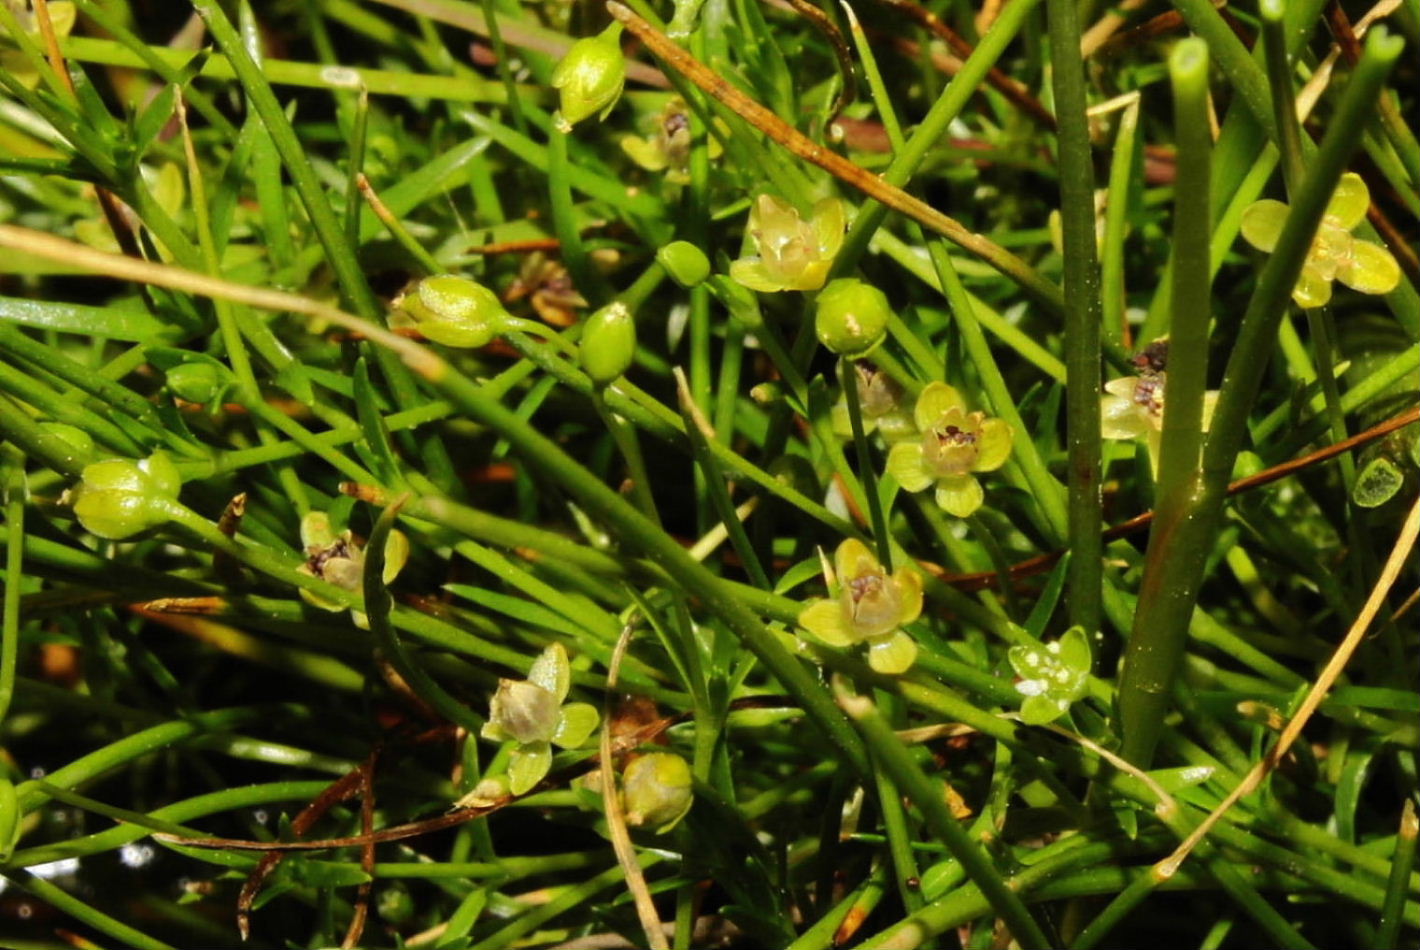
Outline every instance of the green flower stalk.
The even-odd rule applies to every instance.
[[[390,324],[392,329],[413,329],[431,341],[458,348],[475,348],[485,346],[507,329],[512,319],[495,293],[488,288],[470,279],[454,275],[439,275],[420,280],[412,291],[406,292],[394,301]]]
[[[1355,238],[1350,232],[1364,219],[1370,203],[1369,191],[1363,179],[1354,172],[1346,172],[1342,176],[1326,208],[1292,293],[1294,301],[1302,308],[1323,307],[1331,298],[1333,281],[1338,280],[1355,290],[1369,294],[1385,294],[1395,289],[1400,279],[1399,265],[1390,251],[1378,244]],[[1290,209],[1285,203],[1271,199],[1263,199],[1248,207],[1241,218],[1241,234],[1253,247],[1268,253],[1274,250]]]
[[[901,628],[917,619],[922,609],[922,579],[918,571],[904,567],[889,575],[867,547],[855,539],[846,539],[835,551],[833,577],[826,577],[831,591],[837,590],[836,597],[811,601],[798,616],[798,624],[811,635],[829,646],[844,648],[867,643],[869,665],[879,673],[900,675],[912,666],[917,656],[917,644]]]
[[[553,744],[563,748],[574,748],[583,744],[596,728],[600,717],[595,707],[586,703],[562,704],[570,688],[570,667],[565,649],[555,642],[546,648],[530,668],[527,680],[502,679],[490,705],[489,718],[480,735],[494,741],[515,743],[508,767],[508,788],[513,795],[524,794],[541,782],[551,767]]]
[[[308,560],[297,568],[298,572],[327,581],[337,587],[354,592],[360,591],[365,560],[364,545],[347,529],[336,535],[326,512],[310,511],[303,517],[300,528],[301,540]],[[385,559],[381,577],[386,586],[395,580],[407,562],[410,550],[408,539],[402,532],[391,530],[385,544]],[[346,604],[330,600],[302,587],[299,592],[302,599],[318,609],[334,612],[345,610]],[[352,610],[352,618],[358,627],[368,630],[368,620],[362,612]]]
[[[923,389],[914,409],[914,421],[922,435],[920,441],[898,443],[891,448],[887,463],[887,473],[895,478],[904,491],[917,492],[935,486],[935,502],[944,510],[957,517],[967,517],[979,509],[984,500],[984,492],[975,474],[999,469],[1009,457],[1013,438],[1012,428],[1005,421],[986,417],[982,412],[968,412],[963,398],[956,389],[944,383],[934,382]]]
[[[634,758],[625,768],[622,779],[622,797],[626,822],[629,826],[654,828],[658,834],[668,833],[689,811],[693,802],[693,778],[691,770],[684,758],[671,752],[654,752]]]
[[[619,41],[622,25],[614,22],[598,36],[581,39],[572,46],[553,72],[550,83],[560,93],[560,109],[554,121],[559,131],[569,133],[575,124],[595,114],[604,120],[620,98],[625,84],[626,62]]]
[[[816,202],[811,218],[804,220],[792,205],[766,194],[758,197],[750,212],[748,231],[759,254],[732,262],[729,273],[732,279],[748,289],[767,293],[787,290],[812,291],[823,287],[843,240],[846,223],[843,203],[833,197]]]
[[[111,459],[90,464],[83,469],[80,485],[72,492],[73,508],[76,516],[85,529],[99,537],[112,540],[121,540],[151,529],[172,519],[182,482],[176,467],[165,452],[159,451],[137,463],[126,459]]]
[[[853,359],[863,358],[871,354],[885,339],[891,311],[886,296],[875,287],[857,279],[844,278],[831,281],[816,300],[815,330],[820,342],[833,353]]]
[[[1092,654],[1087,633],[1080,627],[1072,627],[1057,641],[1042,645],[1017,644],[1008,650],[1009,663],[1020,678],[1014,688],[1024,697],[1020,712],[1022,721],[1030,725],[1042,725],[1053,721],[1066,713],[1072,703],[1086,696],[1092,663]]]

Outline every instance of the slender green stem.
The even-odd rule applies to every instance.
[[[1169,690],[1213,543],[1234,462],[1247,434],[1247,420],[1258,393],[1279,324],[1325,208],[1373,110],[1376,96],[1399,56],[1404,43],[1378,26],[1368,37],[1366,51],[1345,90],[1328,132],[1295,198],[1273,254],[1265,266],[1246,311],[1225,374],[1218,405],[1205,446],[1200,489],[1187,507],[1171,520],[1170,556],[1159,560],[1144,577],[1132,630],[1147,633],[1143,646],[1131,645],[1121,682],[1120,699],[1124,733],[1122,755],[1139,767],[1149,766],[1168,705]]]
[[[897,786],[915,805],[934,835],[949,849],[1010,929],[1022,948],[1046,948],[1053,945],[1015,890],[1011,888],[991,861],[950,812],[940,786],[926,776],[870,699],[842,694],[838,699],[872,748],[875,759]]]
[[[20,610],[25,575],[23,558],[25,535],[26,482],[22,455],[6,450],[2,468],[4,496],[6,541],[5,578],[0,626],[0,726],[4,723],[14,695],[16,668],[21,633]],[[0,841],[0,849],[8,848],[10,842]]]
[[[879,491],[877,474],[864,429],[857,373],[851,360],[845,358],[839,361],[839,376],[845,399],[858,461],[858,473],[866,499],[881,564],[885,571],[892,571],[891,541]]]
[[[1391,860],[1391,871],[1387,883],[1384,901],[1374,943],[1378,947],[1399,947],[1398,937],[1403,918],[1410,873],[1415,864],[1417,833],[1420,829],[1413,796],[1407,796],[1404,803],[1396,844]]]
[[[47,880],[33,874],[27,873],[14,879],[16,884],[40,900],[80,922],[136,950],[175,950],[177,949],[103,912]]]
[[[1101,271],[1101,290],[1103,331],[1106,339],[1121,347],[1125,336],[1127,300],[1124,272],[1124,246],[1128,225],[1131,185],[1136,179],[1139,157],[1137,133],[1140,101],[1137,97],[1125,107],[1120,115],[1110,167]]]
[[[1262,40],[1271,99],[1284,180],[1289,194],[1298,188],[1305,172],[1301,128],[1297,119],[1295,94],[1285,39],[1285,4],[1279,0],[1261,0],[1259,7],[1262,25]]]
[[[1096,242],[1093,157],[1090,148],[1084,68],[1080,56],[1080,26],[1077,0],[1047,0],[1052,73],[1058,125],[1058,152],[1064,268],[1066,395],[1068,459],[1068,544],[1071,554],[1067,601],[1071,623],[1092,632],[1100,629],[1102,538],[1100,376],[1102,308]]]

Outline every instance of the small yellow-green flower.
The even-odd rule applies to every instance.
[[[524,794],[540,782],[551,767],[553,744],[566,748],[574,748],[584,743],[598,725],[599,715],[595,707],[587,703],[562,704],[570,688],[570,667],[565,649],[555,642],[545,649],[529,670],[528,680],[502,679],[490,705],[489,719],[481,731],[482,738],[516,743],[510,757],[508,771],[509,789],[514,796]]]
[[[816,203],[811,218],[804,220],[792,205],[766,194],[759,197],[751,208],[748,230],[759,254],[732,262],[729,273],[732,279],[751,290],[762,292],[774,292],[786,290],[811,291],[823,287],[835,257],[841,246],[845,229],[845,214],[842,202],[834,198],[826,198]]]
[[[687,184],[690,180],[688,164],[692,140],[688,107],[681,97],[673,96],[656,118],[652,132],[648,137],[626,136],[620,140],[621,149],[640,167],[654,173],[664,173],[665,180],[677,184]],[[706,144],[708,158],[717,159],[723,150],[717,139],[710,137]]]
[[[829,581],[831,591],[837,585],[837,595],[831,599],[820,599],[809,603],[799,615],[798,624],[819,640],[833,647],[846,647],[867,643],[869,666],[882,674],[899,674],[910,668],[917,656],[916,642],[900,628],[920,616],[922,608],[922,578],[914,569],[903,568],[889,575],[874,555],[859,540],[847,539],[836,549],[834,561],[835,578]]]
[[[308,560],[297,568],[297,572],[322,579],[345,590],[360,591],[363,585],[364,545],[347,529],[337,535],[332,528],[329,517],[325,512],[311,511],[303,517],[300,528],[301,540]],[[407,537],[399,530],[391,530],[386,541],[382,580],[386,586],[395,580],[407,562],[410,548]],[[333,612],[344,610],[346,605],[326,598],[302,587],[299,592],[302,599],[314,607]],[[367,628],[367,619],[362,612],[352,610],[352,617],[357,627]]]
[[[1009,662],[1019,678],[1014,687],[1023,698],[1020,713],[1022,721],[1030,725],[1044,725],[1067,713],[1072,703],[1086,696],[1092,663],[1092,651],[1084,628],[1077,626],[1071,628],[1057,641],[1042,645],[1014,645],[1008,651]]]
[[[668,833],[687,814],[693,803],[693,777],[690,767],[681,756],[670,752],[654,752],[634,758],[625,768],[622,779],[622,796],[626,822],[629,826],[654,828],[658,834]]]
[[[1165,368],[1167,352],[1165,341],[1158,341],[1145,350],[1134,362],[1140,369],[1140,376],[1116,378],[1103,384],[1106,394],[1101,400],[1102,436],[1107,439],[1120,440],[1147,439],[1153,462],[1157,464],[1161,437],[1167,372]],[[1210,390],[1204,394],[1202,429],[1208,431],[1219,392]]]
[[[901,442],[893,446],[888,456],[887,471],[905,491],[916,492],[935,485],[935,502],[951,515],[966,518],[983,504],[984,493],[974,473],[993,471],[1001,467],[1010,455],[1013,434],[1010,426],[1002,420],[986,417],[982,412],[968,412],[959,391],[945,383],[935,382],[924,388],[914,409],[914,420],[921,435],[920,441]]]
[[[1348,171],[1342,176],[1319,225],[1293,293],[1293,300],[1303,308],[1321,307],[1330,300],[1332,281],[1337,280],[1358,291],[1370,294],[1387,294],[1399,284],[1400,268],[1390,252],[1380,245],[1356,238],[1350,233],[1364,218],[1370,202],[1368,187],[1359,175]],[[1289,211],[1288,206],[1276,200],[1264,199],[1250,205],[1242,215],[1241,231],[1244,238],[1257,249],[1270,253],[1275,247]]]
[[[853,363],[855,383],[857,387],[864,431],[868,434],[878,431],[889,444],[915,435],[915,427],[909,411],[902,404],[903,390],[891,377],[866,361],[857,361]],[[844,439],[853,436],[845,397],[839,400],[831,410],[831,422],[834,433]]]

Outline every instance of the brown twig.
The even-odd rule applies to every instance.
[[[1048,129],[1054,130],[1056,126],[1055,117],[1024,85],[994,66],[987,72],[987,82],[1016,106]],[[888,5],[902,11],[924,28],[942,40],[962,58],[967,58],[975,51],[972,45],[934,13],[912,0],[882,0]]]

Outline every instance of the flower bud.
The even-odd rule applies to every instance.
[[[453,275],[439,275],[421,280],[415,292],[404,295],[399,306],[415,323],[418,329],[427,339],[453,347],[474,348],[488,345],[504,328],[508,315],[502,303],[490,289],[470,279]]]
[[[186,362],[174,366],[167,371],[166,376],[167,387],[172,394],[188,402],[205,405],[218,399],[229,383],[230,378],[223,368],[211,363],[203,362]]]
[[[636,335],[634,319],[628,307],[619,301],[602,308],[587,319],[579,350],[582,367],[597,385],[604,386],[619,378],[631,365],[636,350]]]
[[[557,66],[551,78],[551,85],[560,91],[560,117],[557,123],[561,132],[569,132],[574,124],[596,113],[604,119],[620,98],[625,83],[626,65],[619,41],[621,23],[614,23],[596,37],[584,38],[575,43]]]
[[[85,466],[74,499],[74,511],[81,524],[94,535],[113,540],[120,540],[150,529],[169,520],[170,504],[176,497],[182,482],[174,465],[165,453],[158,452],[138,464],[126,459],[111,459]]]
[[[507,736],[520,743],[547,742],[551,740],[560,720],[560,703],[553,693],[531,682],[503,679],[491,702],[489,725],[495,726]]]
[[[890,311],[886,296],[877,288],[856,279],[839,279],[831,282],[818,296],[816,312],[816,332],[821,343],[832,352],[851,358],[861,358],[872,352],[885,338]]]
[[[675,241],[661,248],[657,254],[657,259],[675,281],[684,288],[691,288],[703,282],[710,275],[710,263],[704,252],[698,246],[686,241]]]
[[[690,768],[682,757],[673,753],[657,752],[638,757],[628,764],[623,774],[623,799],[627,825],[655,827],[662,832],[670,830],[690,809],[693,798],[693,781]]]

